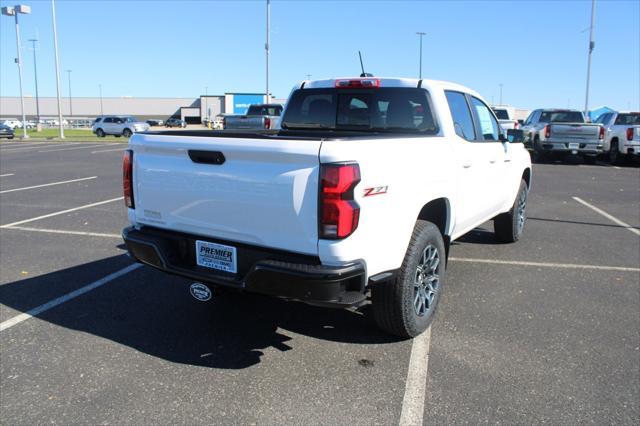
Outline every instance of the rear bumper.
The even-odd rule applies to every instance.
[[[590,155],[598,155],[603,153],[603,142],[601,141],[597,143],[564,141],[548,140],[539,142],[544,151],[558,152],[573,153],[573,152]]]
[[[213,239],[147,227],[139,229],[130,227],[124,229],[122,234],[130,255],[137,261],[168,273],[208,283],[242,289],[253,292],[297,300],[315,305],[331,307],[347,307],[361,304],[366,299],[365,292],[366,275],[364,265],[357,263],[337,267],[321,265],[317,257],[292,253]],[[234,274],[198,266],[195,260],[195,239],[234,246],[237,250],[238,273]]]

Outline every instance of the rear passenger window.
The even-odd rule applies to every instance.
[[[491,112],[488,106],[478,99],[474,97],[471,97],[471,101],[475,111],[482,136],[485,141],[499,141],[500,127],[497,121]]]
[[[475,139],[475,133],[472,116],[464,94],[459,92],[445,91],[446,96],[452,116],[456,133],[459,136],[470,141]]]

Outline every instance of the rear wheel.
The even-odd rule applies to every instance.
[[[618,145],[618,140],[614,138],[611,142],[610,146],[609,155],[609,160],[611,164],[617,164],[620,160],[619,150]]]
[[[105,137],[105,134],[103,130],[101,129],[97,129],[96,133],[97,137]]]
[[[430,222],[418,220],[415,225],[411,239],[401,267],[394,279],[374,284],[372,288],[372,305],[375,321],[380,328],[392,334],[404,337],[414,337],[425,331],[432,322],[441,295],[445,277],[445,247],[442,235],[436,225]]]
[[[128,138],[132,135],[132,131],[130,129],[126,128],[123,131],[123,136]]]
[[[534,143],[533,141],[534,157],[535,161],[539,163],[542,163],[546,161],[547,157],[546,153],[543,150],[538,136],[535,136]]]
[[[526,206],[528,194],[528,188],[525,180],[521,180],[519,190],[513,205],[508,212],[501,214],[494,218],[494,233],[497,240],[507,243],[518,241],[523,231],[526,220]]]

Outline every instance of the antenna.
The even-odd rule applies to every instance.
[[[360,51],[358,51],[361,67],[362,72],[360,76],[361,77],[373,77],[373,75],[365,72],[363,64],[362,56]]]

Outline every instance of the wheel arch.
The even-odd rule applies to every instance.
[[[531,168],[527,167],[523,172],[522,177],[523,181],[524,179],[526,183],[529,190],[531,187]]]
[[[443,237],[445,244],[446,255],[448,256],[451,239],[452,215],[451,204],[448,198],[444,197],[431,200],[422,207],[418,215],[417,220],[424,220],[434,223],[440,231]]]

